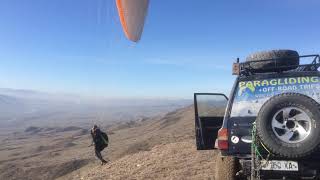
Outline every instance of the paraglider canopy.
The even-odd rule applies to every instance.
[[[116,0],[116,3],[120,19],[121,24],[124,32],[127,38],[132,41],[136,42],[140,40],[144,25],[144,23],[147,12],[149,1],[150,0]]]

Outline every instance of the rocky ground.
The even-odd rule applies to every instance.
[[[87,171],[74,175],[72,179],[86,179],[90,180],[107,179],[113,179],[117,180],[126,179],[198,179],[213,179],[214,171],[214,164],[213,160],[214,152],[210,151],[202,152],[196,152],[193,141],[185,141],[183,142],[171,143],[163,145],[158,145],[154,147],[149,151],[142,151],[132,155],[127,155],[115,161],[103,166],[97,166]]]
[[[85,129],[75,127],[71,127],[65,129],[57,128],[56,129],[48,128],[31,127],[21,134],[17,133],[11,137],[2,140],[0,162],[0,179],[58,179],[62,180],[77,179],[213,179],[214,169],[214,151],[197,151],[195,146],[194,137],[194,114],[192,106],[177,110],[160,117],[138,119],[138,120],[125,123],[117,124],[101,128],[109,134],[110,144],[108,148],[103,151],[103,156],[107,157],[110,161],[107,165],[101,166],[93,154],[93,147],[87,147],[90,143],[90,136]]]

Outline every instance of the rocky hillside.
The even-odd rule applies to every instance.
[[[100,128],[108,133],[110,141],[109,147],[103,151],[102,155],[111,161],[102,167],[94,155],[93,147],[88,147],[91,142],[91,138],[87,128],[74,126],[73,125],[61,127],[45,127],[31,126],[19,132],[4,136],[0,136],[1,145],[0,152],[0,179],[28,179],[37,180],[44,179],[48,180],[55,179],[69,180],[88,179],[212,179],[214,171],[213,166],[214,151],[196,151],[194,139],[194,117],[193,106],[179,109],[162,116],[151,118],[140,118],[133,121],[121,122]]]
[[[142,151],[132,155],[127,155],[115,161],[103,166],[98,166],[91,169],[90,171],[74,176],[74,179],[86,179],[90,180],[107,179],[179,179],[212,179],[214,174],[214,163],[212,159],[214,153],[209,151],[199,153],[196,151],[192,141],[183,141],[181,142],[171,143],[163,145],[158,145],[154,147],[149,151]]]
[[[133,127],[122,129],[114,132],[111,136],[111,144],[110,149],[103,154],[112,160],[106,165],[102,166],[96,161],[95,165],[89,165],[60,178],[61,179],[212,179],[214,171],[213,165],[214,165],[213,159],[214,155],[214,151],[196,151],[194,139],[194,114],[192,106],[169,113],[163,117],[159,118],[150,119],[140,122]]]

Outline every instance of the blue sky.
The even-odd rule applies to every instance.
[[[302,54],[308,54],[319,53],[320,47],[319,1],[281,0],[255,1],[251,0],[233,1],[223,1],[151,0],[142,40],[136,44],[128,41],[122,32],[116,10],[114,0],[30,0],[26,1],[16,0],[1,0],[0,8],[0,86],[9,88],[30,89],[53,92],[64,92],[98,96],[125,97],[178,97],[191,98],[194,92],[228,92],[232,85],[234,78],[231,74],[231,63],[238,57],[244,59],[248,53],[261,50],[283,48],[296,49]]]

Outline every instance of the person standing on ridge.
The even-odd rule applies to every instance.
[[[106,163],[107,163],[107,161],[103,159],[102,154],[101,156],[101,151],[108,146],[108,138],[107,134],[103,132],[99,129],[97,125],[94,125],[92,129],[91,130],[91,134],[95,150],[95,156],[100,160],[102,165]]]

